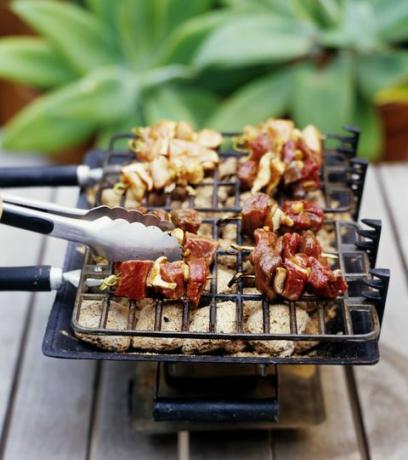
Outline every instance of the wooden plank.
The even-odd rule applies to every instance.
[[[379,364],[373,367],[360,367],[355,372],[368,440],[372,459],[406,458],[408,454],[408,426],[406,422],[408,418],[408,314],[408,291],[406,274],[395,242],[396,238],[386,208],[384,198],[389,205],[406,260],[408,259],[407,231],[408,225],[408,204],[406,188],[408,173],[408,165],[381,166],[381,175],[385,188],[385,194],[371,169],[367,178],[367,192],[364,197],[362,216],[380,218],[384,221],[377,266],[391,268],[391,280],[380,342],[381,357]]]
[[[177,434],[161,435],[151,435],[135,432],[132,427],[132,421],[129,412],[129,384],[134,375],[135,364],[124,362],[104,362],[101,371],[100,386],[96,403],[96,416],[93,429],[91,446],[90,458],[95,460],[119,458],[123,460],[132,459],[172,460],[177,458]]]
[[[285,430],[272,432],[272,443],[275,460],[290,459],[314,460],[325,459],[361,459],[356,431],[354,426],[349,397],[343,370],[340,366],[332,367],[321,366],[321,377],[326,409],[326,419],[322,424],[299,430]]]
[[[25,329],[31,293],[23,292],[0,292],[1,319],[0,324],[0,433],[4,433],[6,429],[9,401],[15,382],[15,372]],[[33,233],[1,225],[0,229],[1,253],[1,266],[34,265],[38,263],[43,237]],[[42,189],[9,190],[10,193],[46,200],[52,195],[50,189]]]
[[[262,460],[269,460],[276,459],[272,452],[271,436],[271,432],[267,431],[213,431],[215,432],[190,433],[190,460],[208,460],[217,458],[225,460],[253,459]]]
[[[41,352],[41,346],[45,326],[55,293],[42,293],[35,296],[33,309],[22,367],[4,455],[5,460],[26,458],[35,459],[83,459],[87,458],[89,426],[92,404],[95,373],[95,362],[56,360],[44,357]],[[61,266],[66,244],[62,240],[49,239],[42,263]],[[72,205],[77,191],[72,189],[65,188],[58,190],[58,200],[60,204]]]

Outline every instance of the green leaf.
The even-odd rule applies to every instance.
[[[367,98],[373,98],[377,92],[388,87],[396,86],[408,80],[408,51],[394,51],[384,54],[360,55],[356,61],[357,73],[361,90]]]
[[[160,52],[160,56],[157,60],[161,63],[191,63],[197,50],[209,33],[224,22],[229,17],[231,17],[231,13],[224,11],[214,11],[189,20],[181,25],[170,34],[168,40],[163,44],[164,46]]]
[[[148,68],[153,59],[156,48],[157,8],[155,0],[121,0],[115,2],[118,3],[115,18],[119,44],[124,55],[131,65],[137,70]]]
[[[355,125],[359,127],[361,131],[358,154],[363,157],[373,160],[379,159],[383,146],[383,136],[381,120],[372,103],[366,99],[359,97],[356,101],[355,111],[353,120]]]
[[[291,103],[293,115],[296,123],[300,126],[304,126],[308,124],[314,124],[319,127],[322,131],[329,132],[336,132],[344,125],[350,122],[351,117],[353,113],[353,79],[352,64],[350,60],[347,56],[339,56],[331,61],[326,67],[319,69],[310,64],[305,64],[296,74],[294,80],[294,86]]]
[[[112,136],[116,134],[127,133],[131,132],[132,128],[143,125],[141,114],[135,113],[124,119],[103,128],[98,132],[96,140],[96,145],[101,148],[107,149]],[[127,148],[128,139],[125,139],[123,147]]]
[[[211,7],[214,0],[154,0],[157,5],[157,26],[156,39],[159,41],[163,40],[173,31],[187,20],[191,18],[196,17],[208,11]]]
[[[355,0],[345,0],[340,22],[337,27],[324,32],[320,36],[320,40],[324,45],[332,47],[351,48],[364,51],[378,49],[382,46],[381,42],[377,36],[375,22],[374,12],[371,4],[367,1]]]
[[[189,86],[173,85],[172,89],[177,96],[178,100],[184,104],[194,116],[194,123],[197,128],[203,128],[207,126],[209,117],[216,111],[220,103],[219,99],[217,98],[215,94],[207,90]]]
[[[278,18],[270,15],[254,15],[233,18],[223,26],[215,30],[207,39],[199,50],[195,60],[196,65],[203,67],[213,65],[226,66],[242,66],[263,63],[284,62],[305,55],[311,50],[313,29],[307,24],[282,18]]]
[[[407,2],[404,0],[371,0],[371,1],[375,15],[376,28],[380,36],[386,40],[393,42],[402,42],[408,40],[408,11]]]
[[[84,0],[89,10],[93,12],[102,22],[109,25],[114,29],[114,20],[116,12],[117,6],[121,1],[103,0]]]
[[[147,88],[160,85],[167,82],[178,79],[191,79],[194,75],[194,70],[190,67],[184,65],[178,64],[171,65],[167,65],[162,67],[156,67],[151,69],[144,72],[139,73],[140,77],[141,85],[145,88]]]
[[[114,63],[116,58],[111,41],[110,35],[104,26],[95,16],[76,5],[69,3],[64,3],[48,0],[20,0],[12,4],[12,9],[41,35],[45,37],[70,64],[78,72],[85,73],[92,70],[96,67]]]
[[[63,89],[54,91],[37,99],[32,103],[21,111],[5,126],[2,142],[4,148],[15,151],[35,151],[41,153],[51,153],[61,149],[76,145],[90,136],[95,128],[95,123],[72,119],[61,116],[61,110],[65,103],[69,101],[71,94],[70,90]]]
[[[143,106],[145,121],[148,124],[156,123],[162,119],[170,119],[178,121],[186,121],[191,123],[197,128],[200,124],[199,115],[203,110],[203,105],[197,107],[197,101],[199,97],[191,95],[188,90],[169,86],[155,89],[146,93],[143,102]],[[207,104],[203,98],[201,104]]]
[[[75,78],[75,74],[45,41],[37,38],[17,37],[5,38],[0,40],[0,77],[21,83],[41,88],[45,88],[60,85],[69,82]]]
[[[138,101],[139,85],[137,79],[125,70],[117,67],[97,69],[82,79],[66,87],[64,90],[69,97],[66,97],[64,104],[60,109],[59,113],[64,117],[73,118],[80,120],[93,122],[97,124],[106,124],[116,122],[131,114],[134,110]]]
[[[244,86],[223,103],[220,108],[209,121],[209,126],[222,130],[241,130],[246,124],[253,123],[257,123],[270,116],[281,116],[286,112],[288,105],[293,76],[290,68],[286,68],[255,80]]]

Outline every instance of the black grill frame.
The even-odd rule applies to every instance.
[[[120,335],[170,338],[233,339],[258,340],[331,341],[343,342],[348,341],[364,341],[375,340],[380,334],[380,325],[375,303],[367,303],[362,290],[352,297],[346,296],[329,303],[337,305],[343,319],[340,336],[336,328],[334,333],[327,333],[325,323],[325,306],[330,302],[311,296],[306,297],[300,301],[313,302],[319,312],[319,334],[298,334],[296,320],[296,302],[287,302],[290,314],[290,333],[272,335],[269,331],[269,309],[274,306],[260,294],[242,294],[242,279],[237,284],[237,294],[217,294],[217,269],[219,257],[234,254],[236,258],[235,272],[242,272],[243,259],[250,252],[240,251],[227,252],[218,250],[213,266],[210,293],[202,296],[210,305],[210,319],[208,332],[192,332],[188,330],[190,312],[192,308],[187,299],[183,300],[182,330],[175,332],[161,332],[162,306],[170,302],[159,299],[156,308],[154,331],[135,331],[134,326],[136,307],[135,302],[130,302],[128,325],[127,330],[120,330]],[[367,166],[366,162],[355,158],[359,132],[352,128],[347,128],[348,136],[331,135],[327,137],[340,143],[334,150],[325,150],[325,159],[322,174],[322,180],[327,216],[335,216],[340,213],[351,212],[355,215],[359,211]],[[351,283],[360,278],[370,284],[369,270],[374,267],[381,229],[380,223],[374,225],[372,220],[368,222],[372,230],[364,230],[349,222],[330,220],[325,223],[334,230],[341,270],[345,273],[346,259],[359,258],[364,261],[363,266],[359,273],[347,274],[346,279]],[[109,265],[102,273],[98,274],[99,267],[91,262],[92,258],[88,252],[75,305],[72,326],[75,331],[81,333],[107,335],[118,335],[118,330],[110,329],[106,327],[111,301],[114,297],[113,291],[106,294],[89,294],[84,286],[86,277],[104,277],[113,273],[113,264]],[[215,217],[211,219],[205,219],[204,223],[211,225],[213,238],[218,239],[220,226],[235,224],[237,237],[236,244],[242,244],[241,223],[239,219],[231,218],[222,218],[222,213],[239,213],[240,185],[238,180],[220,181],[218,171],[215,170],[212,180],[213,190],[211,208],[194,208],[202,212],[211,212]],[[117,142],[134,138],[131,134],[118,134],[112,138],[108,154],[104,162],[104,176],[96,196],[96,204],[100,206],[102,190],[118,179],[118,165],[134,160],[134,153],[115,148]],[[228,334],[216,332],[216,303],[229,300],[235,302],[237,310],[237,332]],[[261,302],[263,313],[263,332],[258,334],[243,333],[243,303],[248,300]],[[81,304],[82,300],[100,300],[103,306],[98,328],[88,328],[80,325]],[[220,207],[218,201],[218,190],[220,186],[230,186],[234,188],[235,204],[233,208]],[[357,334],[351,318],[356,311],[367,311],[371,327],[363,333]],[[348,205],[335,208],[328,206],[332,192],[349,196]],[[356,243],[341,245],[341,228],[353,227],[356,235]],[[144,205],[149,209],[172,209],[172,199],[169,193],[165,199],[164,206],[150,206],[147,197]],[[223,160],[231,157],[239,159],[245,154],[232,150],[218,152]],[[189,200],[189,206],[194,207],[194,200]],[[237,133],[223,134],[230,137]],[[121,205],[126,201],[124,194]]]

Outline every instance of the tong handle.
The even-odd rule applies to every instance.
[[[49,291],[52,289],[51,284],[51,266],[45,265],[40,266],[32,266],[10,267],[0,267],[0,291]]]
[[[24,167],[6,167],[0,168],[0,187],[20,187],[43,186],[73,186],[79,184],[79,177],[82,166],[72,165],[67,165],[65,166],[46,166]],[[89,169],[86,165],[85,168]]]
[[[223,400],[211,399],[185,399],[156,397],[154,401],[153,416],[155,421],[170,421],[209,422],[213,423],[220,422],[228,422],[232,421],[237,422],[270,421],[277,421],[279,410],[279,401],[275,398],[253,399],[227,399]]]
[[[91,244],[93,235],[92,228],[92,222],[85,221],[80,219],[62,216],[6,202],[4,202],[2,212],[0,216],[0,222],[7,225],[28,230],[79,243],[87,244]]]

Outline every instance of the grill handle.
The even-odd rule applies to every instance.
[[[51,186],[74,186],[78,185],[85,186],[100,178],[102,169],[92,170],[87,165],[65,165],[63,166],[46,166],[24,167],[6,167],[0,168],[0,187],[6,188],[11,187]]]
[[[206,399],[170,398],[156,397],[154,401],[153,416],[156,421],[178,421],[201,422],[243,422],[278,421],[279,405],[278,400],[274,398],[256,399]]]
[[[51,276],[52,267],[44,265],[42,266],[33,266],[11,267],[0,267],[0,291],[49,291],[52,289]]]

